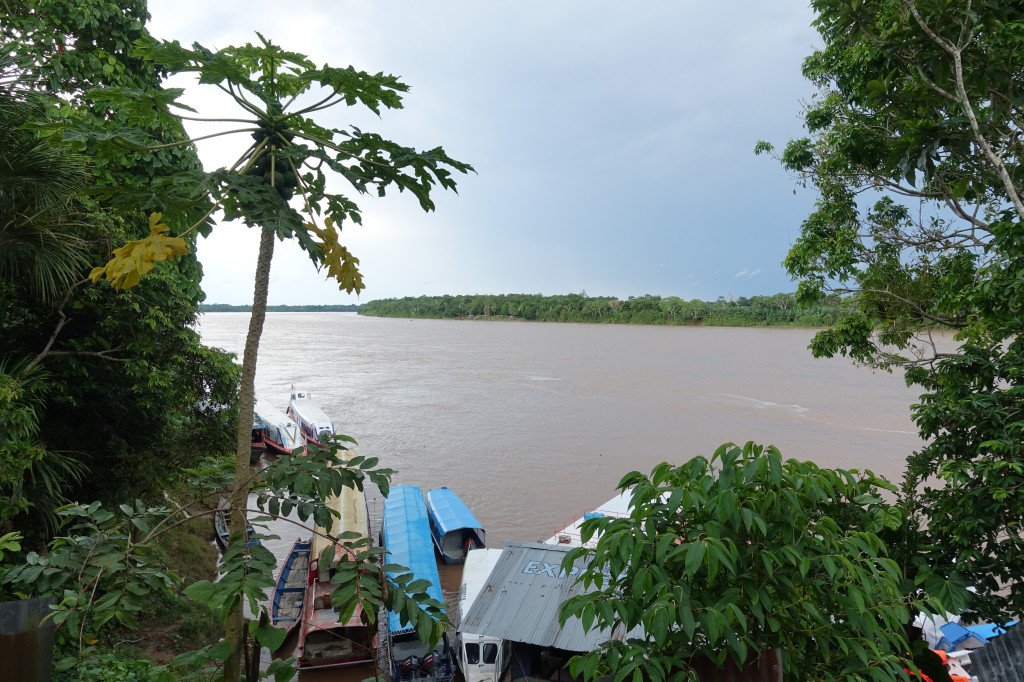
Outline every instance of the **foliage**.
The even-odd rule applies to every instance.
[[[148,507],[138,500],[133,506],[123,505],[111,510],[98,503],[68,506],[58,511],[63,521],[62,536],[52,541],[45,556],[29,552],[24,561],[0,574],[0,584],[26,596],[55,594],[61,597],[53,616],[60,638],[76,644],[76,655],[60,660],[57,668],[86,671],[98,664],[96,645],[104,627],[111,625],[133,626],[140,614],[152,606],[154,597],[167,596],[182,580],[160,561],[164,536],[181,525],[215,512],[197,504],[190,508]],[[322,502],[345,487],[361,488],[371,482],[387,494],[391,470],[377,468],[377,459],[354,456],[342,459],[337,442],[323,449],[312,447],[310,454],[278,459],[257,473],[254,523],[258,530],[263,522],[295,513],[301,521],[329,528],[336,513]],[[332,535],[333,540],[355,550],[333,563],[334,546],[330,546],[320,565],[331,566],[331,583],[337,586],[332,598],[344,621],[361,605],[371,625],[381,607],[400,613],[429,639],[436,641],[447,622],[442,605],[431,599],[404,568],[386,563],[384,549],[372,547],[371,540]],[[247,630],[262,645],[275,650],[284,638],[285,630],[265,625],[276,560],[266,547],[242,542],[240,532],[229,544],[218,565],[218,580],[195,580],[185,587],[184,594],[214,610],[223,625],[233,606],[245,600],[254,616]],[[190,471],[192,488],[199,493],[217,491],[233,476],[231,466],[213,464]],[[230,648],[226,639],[199,650],[180,655],[174,663],[179,668],[220,666]],[[259,531],[256,536],[263,540],[274,538]],[[164,670],[165,679],[173,679],[169,670]]]
[[[139,283],[140,277],[153,269],[154,263],[189,253],[184,240],[178,237],[168,237],[168,226],[159,222],[163,215],[156,213],[151,213],[149,221],[149,235],[143,239],[130,241],[113,252],[114,257],[103,267],[95,267],[88,276],[94,283],[103,277],[111,281],[116,288],[123,289],[133,287]]]
[[[1024,459],[1022,400],[1016,387],[1024,367],[1018,343],[1024,294],[1019,275],[1024,251],[1019,97],[1024,11],[1018,4],[999,2],[953,4],[931,0],[871,0],[855,3],[815,0],[816,26],[825,45],[805,60],[804,73],[820,90],[803,113],[808,136],[790,142],[780,156],[782,164],[816,189],[819,197],[784,265],[800,281],[799,297],[813,300],[829,291],[856,295],[853,313],[816,337],[811,348],[816,355],[842,354],[884,368],[904,367],[907,379],[926,391],[913,413],[926,444],[908,460],[907,495],[919,495],[925,533],[908,526],[921,582],[956,570],[979,589],[972,607],[980,617],[997,621],[1024,609],[1024,574],[1020,570],[1024,548],[1019,520],[1024,513],[1024,489],[1016,484]],[[956,331],[955,343],[932,333],[937,327]],[[771,152],[771,145],[759,143],[756,152]]]
[[[373,316],[448,319],[477,318],[500,318],[566,322],[725,326],[822,326],[840,320],[848,305],[838,297],[815,303],[805,308],[799,308],[791,294],[745,297],[727,301],[723,298],[713,302],[647,295],[620,300],[614,297],[590,297],[584,293],[550,296],[521,294],[429,297],[425,296],[370,301],[360,306],[360,314]]]
[[[24,280],[30,294],[49,303],[74,282],[86,261],[83,253],[84,243],[74,230],[70,199],[85,186],[87,177],[83,158],[61,152],[22,127],[43,115],[41,99],[24,92],[15,76],[4,81],[0,79],[0,158],[0,277]],[[0,74],[10,69],[10,63],[0,54]]]
[[[53,682],[151,682],[157,673],[157,666],[152,662],[140,659],[130,654],[122,654],[112,651],[102,651],[93,656],[86,664],[75,670],[65,670],[56,672],[53,677]]]
[[[870,472],[819,469],[814,463],[783,459],[777,449],[748,443],[741,448],[731,444],[721,446],[710,459],[698,456],[679,466],[660,464],[648,476],[635,471],[622,478],[619,489],[632,489],[629,516],[596,518],[583,522],[582,542],[597,538],[594,548],[580,547],[567,554],[563,568],[584,557],[589,565],[578,578],[589,591],[567,600],[560,610],[560,623],[578,616],[585,629],[621,627],[627,634],[571,661],[571,671],[588,679],[614,674],[614,679],[695,680],[694,663],[704,657],[720,667],[729,656],[741,667],[761,650],[781,648],[786,679],[889,680],[905,664],[903,630],[913,605],[939,608],[935,602],[915,604],[901,594],[901,573],[877,533],[903,524],[905,511],[882,501],[881,492],[893,488]]]
[[[436,186],[455,190],[452,171],[467,173],[472,167],[449,157],[440,147],[420,152],[355,128],[327,129],[315,122],[312,116],[332,106],[361,104],[379,115],[382,108],[401,109],[400,93],[408,88],[395,77],[330,67],[318,68],[302,54],[285,51],[259,35],[260,43],[212,51],[196,43],[190,50],[176,42],[137,41],[135,52],[171,73],[195,73],[200,84],[215,85],[233,101],[246,119],[220,119],[219,123],[244,124],[203,137],[250,133],[252,141],[231,166],[209,172],[187,168],[167,178],[102,194],[105,199],[137,210],[177,212],[199,204],[211,207],[177,237],[210,232],[210,217],[218,208],[226,220],[238,220],[260,231],[252,315],[246,339],[238,401],[234,479],[232,486],[232,527],[245,528],[244,501],[248,496],[249,446],[257,353],[266,311],[270,266],[276,239],[294,238],[318,267],[325,265],[342,290],[359,292],[364,287],[357,260],[339,241],[339,229],[345,219],[361,223],[359,207],[345,195],[327,190],[327,173],[341,175],[356,192],[384,196],[389,188],[411,192],[425,211],[435,208],[429,192]],[[176,102],[182,91],[142,91],[133,88],[111,87],[88,91],[87,97],[126,117],[122,126],[72,115],[39,128],[60,137],[74,151],[90,149],[100,164],[123,156],[125,148],[141,153],[191,146],[192,139],[164,143],[150,133],[180,128],[182,119],[218,122],[171,112],[191,109]],[[225,640],[212,651],[225,661],[225,678],[239,677],[244,645],[242,595],[253,598],[261,580],[236,566],[238,578],[199,588],[204,599],[224,607]],[[166,253],[166,242],[157,247],[123,250],[93,275],[112,277],[116,288],[134,290],[140,274]],[[300,198],[305,216],[288,202]],[[359,592],[362,602],[373,597]],[[422,629],[437,633],[437,625]]]
[[[40,441],[39,414],[43,401],[41,396],[50,377],[39,366],[28,370],[18,366],[9,369],[0,358],[0,531],[10,528],[14,519],[34,507],[51,528],[55,519],[50,509],[65,500],[63,492],[72,484],[81,480],[85,473],[84,465],[68,454],[46,449]]]
[[[0,147],[0,167],[12,172],[3,179],[19,191],[4,196],[5,235],[41,235],[43,245],[60,244],[68,267],[48,279],[40,279],[40,251],[3,244],[0,273],[0,325],[5,330],[0,352],[9,359],[6,372],[9,382],[25,382],[21,373],[41,366],[50,378],[37,383],[35,413],[39,462],[57,462],[62,456],[89,467],[80,484],[65,485],[64,494],[86,500],[152,499],[174,482],[180,468],[224,447],[230,424],[224,412],[200,408],[204,405],[231,405],[238,372],[227,354],[201,346],[195,327],[201,271],[194,258],[181,258],[156,270],[130,296],[117,297],[106,287],[86,286],[89,269],[108,258],[111,245],[136,238],[140,212],[97,199],[121,188],[147,186],[170,172],[197,167],[194,149],[184,146],[144,152],[122,149],[120,154],[100,158],[86,145],[74,153],[24,128],[57,118],[102,126],[123,125],[129,113],[84,96],[87,89],[110,85],[158,93],[158,70],[132,53],[131,42],[145,35],[145,3],[66,0],[10,0],[3,3],[0,97],[0,128],[7,137]],[[46,487],[25,486],[24,500],[44,514],[60,497],[46,494]],[[167,221],[171,231],[209,210],[199,202],[184,209]],[[16,522],[34,541],[46,537],[38,520],[21,514]],[[183,139],[181,123],[150,129],[163,142]],[[8,199],[23,199],[5,215]]]

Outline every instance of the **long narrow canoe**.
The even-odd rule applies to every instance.
[[[272,598],[271,613],[272,625],[283,626],[290,632],[300,621],[305,600],[311,544],[309,540],[297,539],[294,544],[285,563],[282,567]]]
[[[222,549],[226,549],[230,538],[230,507],[229,502],[224,498],[220,498],[214,517],[214,521],[216,536],[216,540]],[[247,546],[252,546],[261,544],[259,539],[254,537],[255,531],[252,525],[247,525],[246,529],[247,533]]]

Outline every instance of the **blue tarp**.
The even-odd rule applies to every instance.
[[[430,582],[427,594],[443,604],[443,598],[428,521],[426,508],[421,490],[415,486],[393,486],[384,502],[383,513],[383,533],[384,547],[391,553],[386,562],[402,565],[410,569],[416,579],[424,579]],[[402,626],[400,615],[388,612],[388,627],[391,634],[413,630],[412,625]]]
[[[482,530],[482,526],[463,501],[450,489],[444,487],[427,491],[427,504],[434,521],[442,535],[455,530],[465,528]]]
[[[972,638],[978,639],[981,644],[985,644],[987,640],[958,623],[950,622],[939,627],[944,636],[938,643],[937,648],[949,651],[960,649],[961,645]]]
[[[1009,627],[1016,625],[1016,621],[1007,622],[1003,628],[995,624],[987,624],[967,626],[967,630],[971,632],[976,637],[983,640],[990,640],[1006,632]]]

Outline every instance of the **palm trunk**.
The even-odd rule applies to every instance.
[[[235,468],[235,486],[231,496],[231,529],[245,529],[247,525],[245,509],[249,490],[251,434],[254,403],[254,384],[259,344],[265,320],[269,283],[270,268],[273,254],[275,235],[272,229],[263,228],[256,270],[252,311],[243,355],[238,414]],[[245,633],[243,613],[243,599],[229,612],[225,628],[225,637],[232,647],[224,669],[226,682],[237,682],[241,676],[241,662]]]

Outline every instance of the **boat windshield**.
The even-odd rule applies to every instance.
[[[483,646],[483,663],[493,665],[495,662],[497,655],[498,648],[496,644],[492,643],[485,643]]]
[[[479,664],[479,644],[475,643],[465,643],[466,659],[467,663],[474,664]]]

